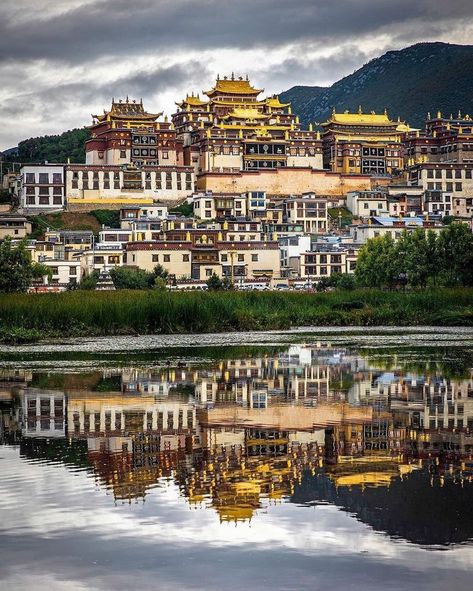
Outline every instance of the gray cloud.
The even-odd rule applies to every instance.
[[[176,101],[187,90],[202,90],[217,72],[242,65],[257,85],[271,92],[284,90],[296,84],[319,85],[332,83],[388,49],[396,49],[414,42],[439,39],[457,42],[469,42],[458,36],[473,26],[473,5],[470,0],[450,0],[442,3],[429,0],[399,0],[389,3],[376,0],[234,0],[30,0],[3,0],[0,30],[0,150],[9,147],[26,137],[49,133],[89,123],[90,112],[108,106],[111,96],[143,97],[149,110],[172,110],[171,92]]]
[[[349,36],[373,33],[382,28],[408,26],[414,22],[418,35],[435,23],[461,21],[473,15],[473,7],[470,0],[452,0],[442,3],[425,0],[400,0],[390,3],[380,3],[373,0],[340,0],[334,3],[323,0],[298,0],[291,2],[284,0],[242,0],[227,2],[220,0],[134,0],[100,0],[94,3],[81,5],[60,14],[32,22],[19,18],[4,18],[0,27],[0,55],[17,59],[34,59],[41,58],[81,62],[106,55],[136,54],[166,48],[214,48],[219,47],[242,48],[262,46],[275,47],[285,43],[309,41],[322,44]]]

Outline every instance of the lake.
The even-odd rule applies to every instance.
[[[400,329],[379,327],[371,329],[301,329],[282,332],[68,339],[28,346],[0,346],[0,578],[2,589],[60,591],[152,589],[165,590],[376,590],[471,589],[473,551],[473,328],[424,328]]]

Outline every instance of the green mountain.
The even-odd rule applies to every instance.
[[[59,135],[54,135],[31,138],[23,141],[19,143],[17,152],[6,159],[26,163],[40,163],[46,161],[53,163],[66,163],[69,156],[71,162],[80,163],[85,163],[85,152],[84,143],[90,136],[90,131],[86,128],[69,130]]]
[[[334,106],[338,112],[346,110],[357,110],[360,104],[365,112],[383,112],[386,107],[391,118],[399,117],[414,127],[423,127],[427,112],[436,114],[439,109],[445,115],[456,114],[460,110],[473,116],[473,45],[457,45],[438,43],[420,43],[398,51],[389,51],[381,57],[374,59],[350,75],[326,88],[305,86],[296,86],[280,94],[281,101],[292,103],[293,112],[299,115],[302,123],[306,125],[310,122],[325,122]]]

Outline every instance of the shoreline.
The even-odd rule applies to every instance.
[[[27,344],[46,340],[80,337],[162,335],[257,332],[319,327],[407,327],[411,326],[466,327],[473,326],[473,288],[439,288],[422,291],[390,292],[368,289],[319,293],[282,292],[162,292],[154,290],[101,292],[77,291],[58,294],[0,294],[0,342],[6,344]]]

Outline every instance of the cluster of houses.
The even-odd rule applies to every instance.
[[[311,289],[318,282],[335,274],[354,273],[359,249],[371,238],[389,234],[396,240],[402,233],[422,228],[439,232],[444,227],[440,213],[423,213],[424,194],[405,186],[371,191],[348,192],[346,201],[309,193],[284,199],[269,198],[264,192],[233,194],[193,193],[187,200],[188,209],[192,208],[193,214],[185,216],[171,212],[166,203],[131,205],[120,208],[119,227],[102,227],[98,234],[88,231],[46,229],[41,240],[27,239],[32,226],[27,217],[9,214],[0,216],[0,231],[16,240],[25,238],[33,260],[51,268],[51,277],[44,277],[44,284],[33,286],[36,291],[61,291],[78,284],[94,271],[105,276],[115,267],[125,267],[152,271],[158,264],[168,272],[169,288],[202,288],[213,275],[230,280],[239,289]],[[342,213],[353,215],[352,223],[344,225]]]
[[[97,237],[88,232],[46,230],[43,239],[29,241],[32,258],[52,268],[52,277],[43,289],[65,289],[94,271],[106,272],[117,265],[151,270],[159,264],[168,272],[175,287],[202,287],[212,275],[229,278],[239,288],[292,287],[306,288],[336,273],[354,273],[359,248],[373,237],[389,234],[394,238],[420,227],[439,232],[447,216],[473,226],[473,121],[468,114],[427,116],[425,130],[411,129],[407,123],[391,120],[387,113],[335,112],[316,130],[311,124],[304,130],[290,106],[274,96],[265,98],[247,79],[233,76],[216,79],[214,87],[202,95],[186,95],[169,121],[162,113],[147,113],[141,100],[112,100],[111,108],[93,117],[89,138],[85,143],[85,163],[48,163],[22,164],[19,173],[8,174],[2,181],[15,196],[16,210],[0,216],[0,238],[23,239],[31,233],[30,216],[64,211],[81,213],[101,209],[120,210],[120,228],[102,228]],[[187,217],[174,213],[187,203]]]

